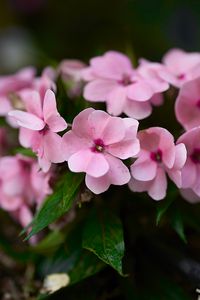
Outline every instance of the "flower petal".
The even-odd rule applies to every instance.
[[[45,126],[45,125],[44,121],[40,119],[40,118],[35,115],[31,113],[26,112],[17,110],[13,110],[8,113],[9,116],[14,118],[17,122],[19,126],[29,129],[34,130],[42,130]]]
[[[105,158],[103,154],[99,153],[95,153],[93,152],[89,149],[83,149],[74,154],[69,158],[68,163],[70,170],[74,172],[84,172],[94,177],[99,177],[104,175],[109,169],[109,165]]]

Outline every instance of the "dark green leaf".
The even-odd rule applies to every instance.
[[[173,189],[171,190],[169,190],[168,193],[167,197],[157,204],[157,208],[156,225],[158,225],[160,223],[161,219],[171,205],[175,199],[177,195],[177,190]]]
[[[83,242],[82,244],[85,249],[87,249],[95,254],[102,260],[107,264],[108,264],[116,270],[122,275],[122,260],[124,253],[124,248],[123,231],[121,222],[118,217],[105,210],[103,211],[94,211],[88,220],[84,229],[83,236]]]
[[[184,230],[184,225],[182,216],[180,212],[176,207],[173,211],[172,218],[171,220],[172,226],[182,240],[186,243],[187,243],[187,241]]]
[[[83,174],[79,174],[68,172],[67,171],[57,183],[54,190],[53,194],[48,197],[34,218],[31,224],[31,230],[26,239],[28,239],[43,229],[47,226],[55,221],[70,209],[79,189],[79,187],[83,179]]]
[[[51,252],[56,250],[64,240],[64,234],[60,231],[54,231],[52,232],[51,232],[40,242],[39,243],[32,247],[32,251],[43,254],[51,253]]]

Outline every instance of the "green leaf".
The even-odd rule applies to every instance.
[[[124,246],[123,231],[121,222],[118,217],[105,210],[103,211],[94,211],[88,220],[85,226],[83,233],[83,240],[82,244],[83,248],[87,249],[92,252],[96,255],[103,261],[107,264],[114,268],[121,275],[123,275],[122,270],[122,260],[124,253]]]
[[[35,159],[36,155],[31,149],[22,148],[18,148],[14,150],[14,154],[21,154],[25,156],[32,157],[34,157]]]
[[[73,268],[68,274],[70,278],[70,284],[74,284],[80,281],[97,273],[105,267],[105,264],[100,260],[92,253],[86,250],[82,249],[81,251],[77,252],[77,256],[75,261],[74,264]]]
[[[70,278],[70,285],[78,282],[82,280],[95,274],[104,268],[106,265],[100,260],[94,254],[87,250],[82,248],[82,234],[83,226],[82,222],[73,227],[68,234],[66,239],[52,257],[48,257],[42,261],[39,267],[40,269],[40,276],[43,277],[53,273],[67,273]]]
[[[182,216],[180,212],[176,207],[173,211],[171,222],[172,226],[182,240],[186,243],[187,243],[187,241],[184,230],[184,225]]]
[[[157,212],[156,221],[156,225],[160,225],[159,224],[163,216],[167,211],[168,209],[171,205],[175,199],[177,195],[177,190],[171,189],[173,190],[168,191],[168,196],[160,202],[157,205]]]
[[[39,232],[47,226],[55,221],[70,209],[77,194],[80,185],[83,179],[83,174],[78,174],[76,173],[66,172],[57,183],[54,190],[53,194],[47,197],[46,201],[44,203],[41,208],[38,212],[29,226],[31,230],[26,239],[28,239],[32,236]]]
[[[59,247],[62,242],[63,244],[64,238],[64,234],[60,231],[56,230],[56,231],[51,232],[40,242],[34,246],[32,246],[31,250],[34,252],[42,254],[45,254],[53,252]]]

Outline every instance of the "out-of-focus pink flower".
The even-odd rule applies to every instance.
[[[110,51],[101,56],[91,59],[89,68],[82,72],[84,80],[89,81],[84,88],[84,98],[93,102],[106,102],[107,106],[107,110],[111,115],[117,116],[124,112],[127,115],[138,119],[142,119],[150,115],[152,110],[152,105],[151,100],[154,95],[167,90],[169,86],[166,82],[155,76],[149,76],[141,74],[138,69],[134,69],[128,57],[118,52]]]
[[[74,172],[86,172],[86,186],[92,191],[97,194],[101,193],[107,190],[111,184],[120,185],[126,184],[130,179],[130,174],[128,169],[121,160],[137,155],[140,148],[137,136],[138,121],[128,118],[112,117],[103,111],[88,108],[75,117],[72,126],[72,130],[68,131],[63,137],[63,143],[62,150],[68,163],[70,170]]]
[[[58,163],[63,161],[63,158],[61,148],[61,143],[62,139],[57,133],[67,128],[67,124],[57,111],[55,95],[52,90],[47,90],[45,94],[44,99],[41,99],[40,94],[35,91],[30,91],[28,96],[28,90],[26,95],[29,100],[26,104],[27,111],[14,110],[9,112],[9,116],[14,118],[20,127],[20,131],[19,138],[21,145],[26,148],[30,148],[37,154],[39,161],[40,166],[44,172],[48,171],[52,163]]]
[[[29,88],[32,86],[35,75],[35,69],[30,67],[31,68],[26,68],[21,70],[15,74],[14,75],[0,76],[0,115],[2,116],[6,116],[8,112],[12,109],[15,104],[18,105],[19,100],[18,93],[24,89]]]
[[[51,194],[52,191],[49,185],[49,181],[52,173],[44,173],[39,170],[39,166],[36,160],[31,158],[25,157],[21,155],[17,155],[15,156],[5,156],[0,159],[0,207],[8,212],[24,227],[29,224],[32,218],[32,209],[39,206],[48,194]]]
[[[153,77],[158,78],[163,81],[169,83],[178,88],[179,88],[185,83],[200,76],[200,53],[188,53],[180,49],[171,49],[165,54],[163,58],[162,63],[151,62],[141,58],[140,63],[139,70],[142,75],[146,77],[150,76]]]
[[[197,127],[190,130],[185,133],[179,138],[177,142],[180,143],[184,143],[186,147],[188,155],[187,154],[187,159],[186,163],[183,168],[182,173],[182,185],[184,198],[191,202],[197,201],[200,196],[200,127]],[[194,197],[196,194],[196,198]]]
[[[189,81],[199,76],[200,76],[200,53],[192,53],[194,52],[189,53],[184,51],[180,49],[171,49],[164,55],[163,60],[162,60],[165,67],[160,73],[160,76],[165,80],[176,87],[180,88],[184,83]]]
[[[200,77],[197,78],[184,84],[180,90],[180,91],[175,104],[175,109],[176,117],[177,119],[186,130],[188,130],[195,127],[200,126]]]
[[[181,171],[185,163],[187,155],[185,145],[182,143],[175,145],[173,136],[166,129],[159,127],[153,127],[146,130],[140,131],[138,135],[140,140],[141,150],[136,161],[132,164],[131,169],[132,178],[129,184],[129,186],[133,191],[138,192],[142,192],[146,191],[154,200],[159,200],[163,199],[166,195],[167,185],[167,180],[166,173],[170,177],[173,182],[180,188],[182,185],[181,175]]]
[[[68,88],[68,96],[71,98],[75,97],[80,96],[82,91],[83,86],[82,69],[83,71],[86,67],[86,65],[82,62],[78,60],[72,60],[68,59],[70,60],[63,60],[60,64],[58,68],[58,74],[60,74],[63,80],[66,84]]]

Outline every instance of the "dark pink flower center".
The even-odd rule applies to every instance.
[[[104,151],[105,147],[105,146],[102,140],[100,139],[96,139],[95,141],[94,139],[94,144],[91,148],[92,151],[95,152],[100,152],[100,153]]]
[[[40,134],[45,135],[49,130],[49,125],[48,127],[47,123],[43,129],[39,131]]]
[[[196,103],[196,105],[200,110],[200,99],[198,99]]]
[[[183,73],[180,74],[176,77],[180,80],[184,80],[185,78],[185,74]]]
[[[198,148],[194,149],[194,150],[190,157],[191,157],[191,160],[196,164],[200,163],[200,148]]]
[[[126,74],[123,74],[122,78],[119,82],[121,85],[126,86],[130,85],[130,84],[134,82],[132,81],[130,75]]]
[[[162,161],[162,152],[159,148],[156,152],[151,152],[151,155],[150,156],[152,160],[158,163],[161,163]]]

